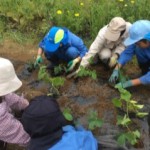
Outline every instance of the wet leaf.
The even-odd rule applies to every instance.
[[[124,134],[122,134],[118,137],[117,142],[120,146],[121,146],[125,144],[126,140],[126,135]]]
[[[61,77],[53,77],[55,78],[50,78],[50,80],[53,86],[57,88],[64,85],[65,79]]]
[[[123,145],[125,144],[126,140],[129,140],[127,141],[133,145],[135,145],[140,137],[140,133],[137,129],[136,131],[131,131],[126,133],[122,133],[118,138],[117,140],[118,144],[122,146]]]
[[[95,70],[90,70],[81,66],[80,69],[80,70],[77,75],[79,77],[84,77],[88,76],[95,80],[97,79],[97,75]]]
[[[135,104],[138,102],[134,100],[131,100],[130,103]]]
[[[98,120],[94,120],[89,123],[89,129],[92,130],[93,130],[97,127],[101,127],[103,123],[103,121],[99,119]]]
[[[118,115],[117,118],[117,125],[121,125],[123,118],[122,116]]]
[[[126,125],[130,123],[131,121],[129,117],[127,117],[126,113],[122,121],[122,125]]]
[[[64,114],[64,115],[66,119],[66,120],[71,121],[73,120],[73,118],[71,114]]]
[[[145,112],[139,112],[135,114],[137,115],[137,116],[142,118],[143,117],[147,116],[149,114]]]
[[[73,115],[72,117],[71,110],[69,108],[65,108],[67,109],[64,109],[63,114],[66,120],[71,121],[73,120]]]
[[[131,93],[129,91],[125,90],[122,92],[121,93],[121,99],[126,101],[130,101],[131,97]]]
[[[57,65],[59,66],[54,67],[54,74],[57,75],[62,72],[63,69],[61,65]]]
[[[47,96],[53,96],[53,93],[48,93]]]
[[[38,80],[43,80],[47,82],[49,81],[47,81],[49,77],[46,71],[46,66],[41,66],[38,73]]]
[[[122,102],[118,99],[114,98],[112,101],[115,107],[117,107],[121,108],[122,104]]]
[[[133,133],[134,132],[128,132],[130,133],[126,133],[126,138],[130,144],[131,143],[133,145],[135,145],[137,142],[136,138]]]
[[[133,131],[126,133],[126,137],[129,143],[132,143],[130,144],[135,145],[140,137],[140,133],[137,129],[136,131]]]
[[[131,121],[129,117],[128,118],[126,114],[125,113],[124,117],[120,116],[117,116],[117,125],[120,125],[127,126]]]
[[[99,118],[96,122],[96,125],[97,127],[101,127],[103,125],[103,121],[100,119]]]
[[[141,109],[145,106],[143,105],[139,105],[135,104],[134,106],[138,109]]]
[[[97,127],[101,127],[103,123],[103,121],[102,120],[98,118],[98,114],[97,111],[93,111],[91,110],[89,114],[88,120],[89,124],[89,129],[92,130],[93,130]]]
[[[140,138],[140,132],[137,130],[133,132],[136,137]]]
[[[93,121],[89,123],[89,128],[90,130],[94,130],[95,128],[95,122]]]
[[[92,79],[96,80],[97,78],[96,72],[92,72],[91,76],[92,78]]]

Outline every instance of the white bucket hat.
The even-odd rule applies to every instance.
[[[13,65],[8,59],[2,58],[0,56],[0,96],[3,96],[15,91],[21,87],[22,83],[18,78],[16,75]]]
[[[120,17],[114,17],[110,22],[108,25],[106,32],[104,36],[107,40],[113,41],[117,41],[119,39],[121,32],[122,31],[126,29],[126,23],[124,19]]]

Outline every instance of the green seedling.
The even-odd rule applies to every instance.
[[[129,116],[129,112],[133,112],[139,117],[143,117],[149,114],[145,112],[140,112],[140,110],[145,106],[137,103],[139,102],[131,99],[132,96],[130,92],[125,89],[124,89],[120,86],[116,86],[116,87],[120,93],[120,98],[114,98],[112,101],[115,107],[123,109],[124,105],[125,107],[125,109],[124,116],[122,116],[118,115],[117,120],[117,125],[122,126],[124,128],[126,128],[126,132],[122,133],[119,135],[117,140],[119,145],[123,145],[127,142],[128,142],[133,145],[135,145],[138,141],[140,137],[140,132],[138,130],[134,131],[131,130],[130,126],[133,122],[131,118]]]
[[[85,68],[81,66],[80,69],[80,70],[77,75],[77,77],[85,77],[89,76],[90,77],[94,80],[98,79],[97,78],[97,75],[95,70],[90,70]]]
[[[98,113],[95,111],[90,111],[88,119],[89,124],[88,128],[91,130],[93,130],[98,127],[100,128],[102,126],[103,122],[102,120],[98,118]]]
[[[138,140],[140,137],[140,132],[137,130],[133,131],[130,131],[125,133],[121,133],[118,137],[117,141],[120,146],[124,145],[127,141],[130,143],[132,144],[130,145],[135,145],[138,141]]]
[[[131,122],[131,120],[125,113],[124,117],[118,115],[117,120],[117,125],[122,125],[124,127],[128,126]]]
[[[73,121],[73,117],[71,113],[71,109],[70,108],[66,108],[63,110],[63,114],[66,120],[71,121]]]
[[[34,71],[36,69],[33,62],[28,62],[27,65],[28,65],[27,68],[28,72],[30,72],[30,73]]]
[[[57,65],[59,66],[54,67],[54,74],[57,75],[62,74],[60,73],[65,72],[66,74],[67,71],[65,70],[67,70],[65,65],[61,64]]]
[[[50,84],[51,86],[51,90],[49,91],[54,91],[55,90],[58,96],[59,94],[58,88],[64,85],[65,79],[62,77],[50,77],[50,76],[47,71],[46,68],[46,66],[41,66],[39,71],[38,74],[38,78],[39,80],[43,80],[45,82]],[[53,95],[53,93],[49,93],[48,95]]]
[[[90,65],[94,64],[94,57],[91,57],[88,61]]]

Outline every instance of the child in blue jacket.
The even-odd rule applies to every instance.
[[[87,49],[83,42],[81,38],[80,38],[76,35],[70,31],[66,28],[59,27],[53,26],[46,35],[43,39],[39,44],[39,47],[37,57],[35,62],[35,66],[42,62],[42,53],[44,53],[47,59],[51,62],[52,66],[59,64],[60,62],[64,62],[68,63],[68,71],[72,71],[75,66],[81,61],[82,57],[86,54],[87,50]]]

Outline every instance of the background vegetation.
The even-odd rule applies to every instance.
[[[67,26],[70,30],[84,38],[84,39],[93,40],[100,28],[107,24],[111,19],[113,17],[118,16],[122,17],[128,21],[133,22],[140,19],[150,19],[150,14],[148,2],[150,0],[0,0],[0,41],[2,41],[5,37],[9,37],[18,41],[19,42],[24,42],[30,39],[41,39],[48,30],[52,25],[63,26]]]

